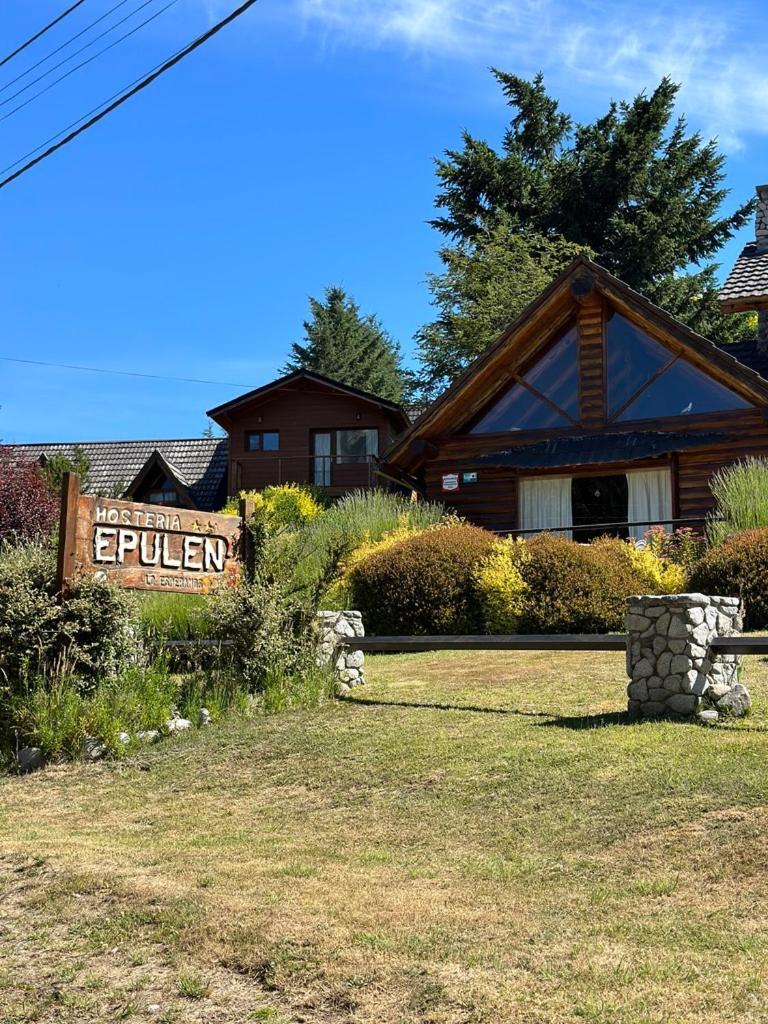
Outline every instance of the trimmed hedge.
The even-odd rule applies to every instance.
[[[722,596],[738,596],[743,600],[745,608],[745,628],[750,629],[761,629],[768,626],[768,528],[759,528],[741,532],[730,537],[720,544],[709,549],[694,569],[691,580],[691,589],[705,593]]]
[[[628,554],[628,545],[623,541],[604,539],[589,545],[582,545],[554,535],[542,534],[526,544],[526,557],[519,567],[528,589],[521,626],[523,632],[538,633],[597,633],[623,630],[628,595],[647,590],[647,577],[636,568]]]
[[[375,634],[440,634],[477,633],[483,630],[483,610],[476,577],[477,566],[492,552],[496,539],[492,533],[467,524],[430,529],[370,555],[352,568],[349,577],[355,607],[361,611],[368,631]]]

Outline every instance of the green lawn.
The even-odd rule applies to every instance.
[[[624,721],[624,657],[612,654],[441,654],[369,658],[369,685],[318,711],[227,724],[158,745],[125,764],[52,768],[31,777],[0,780],[0,1021],[111,1022],[117,1020],[406,1024],[413,1022],[520,1022],[524,1024],[764,1021],[768,1011],[768,663],[749,658],[745,677],[757,706],[748,721],[714,728]]]

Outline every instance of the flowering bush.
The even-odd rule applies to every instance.
[[[706,550],[706,539],[704,535],[690,528],[683,528],[677,529],[672,533],[667,533],[663,527],[653,527],[645,534],[646,546],[663,560],[677,564],[690,574],[695,566]]]
[[[54,530],[58,518],[59,500],[50,490],[38,463],[20,460],[9,448],[0,448],[0,541],[21,542],[48,538]]]
[[[239,499],[249,499],[253,502],[256,519],[269,530],[290,529],[295,528],[318,517],[323,511],[323,507],[310,489],[294,483],[267,486],[261,491],[241,491],[238,496],[230,499],[222,510],[224,514],[238,515]]]
[[[503,540],[495,543],[490,553],[480,561],[475,571],[475,575],[483,611],[485,631],[492,634],[504,634],[518,632],[529,588],[522,575],[519,566],[527,560],[527,544],[521,540]]]

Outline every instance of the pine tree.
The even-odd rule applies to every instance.
[[[294,342],[283,372],[307,369],[391,401],[402,402],[405,388],[405,375],[401,367],[399,347],[388,334],[374,315],[362,315],[357,304],[341,287],[326,288],[324,302],[310,296],[310,319],[304,321],[305,343]]]
[[[487,243],[502,223],[511,234],[562,240],[591,250],[596,261],[713,341],[726,342],[750,336],[749,318],[724,315],[717,306],[714,255],[748,220],[754,204],[746,203],[727,216],[719,213],[729,193],[724,187],[724,159],[713,140],[705,143],[697,132],[689,135],[684,117],[673,118],[673,106],[680,87],[665,77],[650,95],[643,93],[630,102],[611,103],[605,115],[588,124],[576,124],[547,93],[541,73],[531,81],[494,69],[513,114],[500,151],[464,131],[462,149],[449,151],[437,163],[439,191],[435,204],[442,213],[431,223],[460,247],[458,252],[484,260]],[[424,379],[436,379],[435,367],[427,361]],[[451,275],[451,248],[440,253]]]
[[[548,238],[538,234],[522,234],[513,230],[504,216],[488,234],[477,238],[473,244],[461,242],[455,246],[442,248],[440,255],[445,268],[443,273],[429,275],[432,303],[438,311],[437,320],[418,331],[417,342],[424,371],[419,382],[425,398],[431,397],[449,382],[499,334],[580,254],[592,256],[591,250],[568,242],[561,238]]]

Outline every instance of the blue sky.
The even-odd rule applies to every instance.
[[[498,142],[507,115],[488,65],[530,75],[541,68],[564,109],[585,120],[603,112],[610,98],[630,97],[668,73],[683,84],[680,107],[693,127],[718,136],[726,154],[732,206],[750,196],[756,183],[768,180],[768,42],[760,0],[724,4],[564,0],[261,0],[242,19],[91,131],[1,192],[0,355],[227,382],[199,385],[116,377],[0,362],[0,439],[6,442],[197,436],[205,428],[204,410],[276,376],[292,340],[299,339],[308,299],[333,282],[346,286],[365,310],[375,312],[410,355],[414,331],[430,316],[425,276],[435,266],[439,236],[427,226],[435,193],[433,158],[458,141],[461,127]],[[180,0],[131,38],[0,123],[0,159],[4,167],[154,66],[236,5],[236,0]],[[38,44],[0,69],[0,119],[56,76],[2,105],[31,75],[4,92],[3,85],[112,6],[117,0],[89,0]],[[0,49],[3,55],[69,4],[63,0],[5,0],[0,18]],[[151,0],[144,10],[79,58],[83,59],[169,2]],[[130,0],[77,46],[139,5],[141,0]],[[751,231],[747,230],[722,253],[726,268]]]

